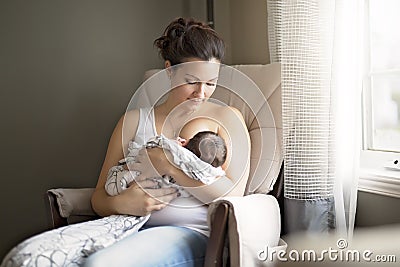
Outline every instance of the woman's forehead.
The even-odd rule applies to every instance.
[[[218,78],[220,63],[211,61],[190,61],[174,66],[174,71],[176,76],[183,77],[192,78],[196,80],[205,81],[212,80]]]

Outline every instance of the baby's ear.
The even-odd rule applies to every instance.
[[[179,137],[178,136],[177,140],[180,144],[181,143],[182,146],[186,146],[186,145],[188,142],[189,141],[183,138]]]

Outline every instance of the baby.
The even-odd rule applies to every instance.
[[[221,167],[226,159],[227,150],[226,145],[223,139],[215,133],[210,131],[202,131],[193,136],[191,139],[187,140],[180,138],[173,141],[193,153],[201,160],[216,168],[219,168],[221,173],[224,173]],[[107,193],[112,196],[120,194],[122,190],[124,190],[134,181],[135,177],[134,173],[124,169],[123,165],[124,165],[131,161],[135,161],[135,157],[139,150],[144,147],[134,143],[131,144],[130,152],[127,157],[119,161],[120,165],[112,168],[109,172],[105,187]],[[178,189],[181,197],[189,197],[190,195],[187,191],[183,190],[180,186],[175,184],[173,177],[165,176],[153,179],[158,183],[158,188],[174,187]],[[149,141],[146,146],[152,146],[153,141]]]
[[[203,131],[199,132],[187,141],[184,139],[178,139],[181,143],[183,147],[184,147],[193,153],[202,160],[210,164],[214,167],[218,167],[222,166],[226,159],[226,146],[224,140],[220,136],[213,132],[209,131]]]

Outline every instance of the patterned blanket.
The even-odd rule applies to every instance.
[[[141,217],[118,215],[113,215],[108,217],[82,223],[74,224],[59,228],[39,234],[28,239],[19,244],[11,250],[3,260],[1,267],[16,267],[25,266],[33,267],[56,266],[63,266],[74,267],[81,266],[87,256],[122,239],[127,236],[139,230],[147,220],[149,216]]]
[[[41,233],[25,240],[10,251],[3,260],[0,267],[31,267],[62,266],[75,267],[83,264],[87,256],[99,250],[109,246],[129,235],[138,231],[145,223],[149,218],[150,215],[142,217],[123,215],[113,215],[99,219],[67,226]],[[218,177],[226,174],[222,169],[216,168],[200,160],[190,151],[170,141],[163,136],[159,136],[148,142],[147,146],[158,146],[170,150],[176,164],[191,178],[202,181],[208,185]]]

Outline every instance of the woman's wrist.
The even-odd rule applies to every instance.
[[[113,196],[109,197],[110,209],[111,213],[110,215],[114,214],[114,215],[118,214],[122,214],[120,209],[121,209],[122,206],[120,200],[120,195],[115,195],[117,196]]]
[[[119,206],[118,202],[116,197],[112,197],[107,194],[108,193],[97,191],[93,196],[91,202],[93,210],[99,215],[102,216],[107,216],[115,214],[119,214],[119,211],[117,210]]]

